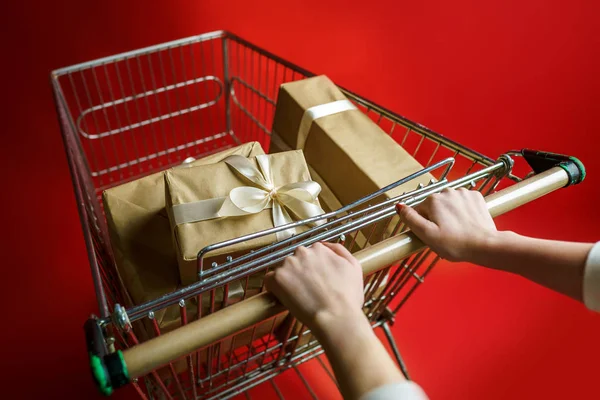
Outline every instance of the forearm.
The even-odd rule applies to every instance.
[[[350,315],[345,318],[333,318],[321,324],[323,328],[316,331],[317,337],[324,348],[340,386],[341,391],[345,399],[350,400],[358,399],[375,388],[388,384],[405,380],[398,368],[374,333],[368,321],[363,314],[358,310],[356,314]]]
[[[502,270],[518,274],[537,283],[571,297],[582,302],[582,289],[583,273],[587,256],[593,244],[564,242],[530,238],[510,232],[498,232],[484,239],[480,245],[474,248],[467,261],[494,269]]]

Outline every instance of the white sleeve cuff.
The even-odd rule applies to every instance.
[[[583,288],[583,296],[584,304],[592,311],[600,312],[600,241],[593,246],[588,255],[584,271]]]
[[[390,384],[379,387],[362,396],[360,400],[428,400],[428,398],[419,385],[411,381],[405,381],[398,383]]]

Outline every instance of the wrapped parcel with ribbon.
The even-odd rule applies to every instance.
[[[320,185],[312,180],[301,149],[272,155],[261,155],[251,158],[232,156],[219,163],[183,169],[173,169],[165,173],[167,209],[174,237],[175,248],[177,253],[181,280],[185,285],[197,281],[197,254],[205,246],[325,213],[319,204]],[[251,250],[288,237],[296,233],[296,229],[288,229],[273,235],[258,238],[211,252],[205,262],[207,269],[214,262],[222,263],[227,255],[237,256]]]
[[[139,179],[103,191],[103,202],[111,244],[119,277],[132,304],[140,304],[176,290],[180,285],[176,253],[173,247],[171,231],[165,205],[164,172],[158,172]],[[258,142],[252,142],[213,154],[203,158],[175,167],[177,169],[187,169],[196,166],[219,162],[232,155],[248,157],[265,154]],[[177,306],[155,311],[155,320],[163,333],[180,326],[180,311]],[[243,288],[240,282],[236,282],[230,286],[227,299],[230,304],[243,298]],[[249,282],[249,289],[259,289],[262,285],[262,279]],[[196,305],[188,301],[188,314],[192,319],[196,311]],[[222,304],[223,291],[219,291],[215,294],[217,306]],[[209,298],[203,299],[203,315],[209,311]],[[149,333],[153,332],[152,326],[148,323],[146,329]]]

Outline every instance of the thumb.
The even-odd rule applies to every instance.
[[[276,290],[275,285],[276,287],[275,276],[275,271],[270,271],[264,276],[263,281],[266,290],[272,293]]]
[[[346,249],[343,245],[336,243],[321,242],[324,246],[331,250],[337,255],[351,262],[354,262],[355,260],[354,256]]]
[[[437,225],[424,217],[416,210],[409,206],[400,203],[396,205],[396,211],[402,221],[421,239],[426,242],[434,232]]]
[[[276,274],[277,271],[269,271],[265,276],[263,281],[266,291],[270,293],[276,297],[280,302],[283,293],[281,288],[277,281]]]

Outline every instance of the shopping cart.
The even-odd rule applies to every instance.
[[[230,282],[248,279],[276,266],[297,247],[323,240],[343,243],[360,260],[365,277],[365,312],[374,327],[382,329],[403,372],[408,375],[389,329],[394,317],[440,259],[395,218],[395,204],[401,202],[411,207],[445,188],[467,187],[484,193],[491,215],[497,216],[560,188],[583,181],[585,174],[582,164],[573,157],[527,150],[508,152],[493,160],[342,88],[346,96],[424,165],[424,169],[339,210],[292,224],[312,227],[302,233],[218,265],[203,265],[207,254],[233,244],[290,227],[281,227],[205,247],[198,255],[198,282],[143,304],[133,304],[117,272],[112,255],[100,196],[103,190],[166,168],[255,139],[267,150],[279,85],[314,75],[230,33],[219,31],[170,42],[53,71],[51,79],[94,283],[100,313],[84,323],[93,376],[102,392],[109,395],[114,388],[131,383],[142,398],[229,398],[268,380],[279,397],[283,397],[273,378],[285,371],[295,371],[313,398],[317,396],[298,366],[311,359],[334,380],[319,345],[307,328],[291,322],[282,333],[276,332],[275,323],[287,311],[264,290],[232,305],[224,301],[220,310],[198,318],[188,318],[189,302],[201,303],[202,296],[209,296],[214,311],[215,290],[228,291]],[[163,334],[153,315],[164,308],[179,309],[181,327]],[[414,190],[381,203],[381,194],[427,173],[435,177],[426,185],[415,185]],[[267,333],[256,328],[268,324]],[[512,162],[515,155],[526,161]]]

